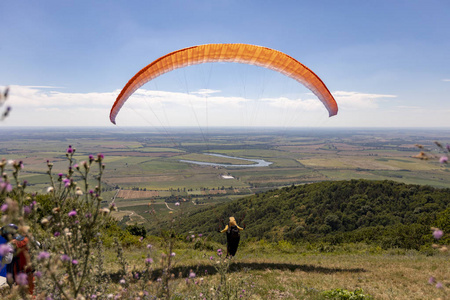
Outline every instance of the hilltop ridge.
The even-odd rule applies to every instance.
[[[331,181],[294,186],[273,190],[236,200],[210,208],[204,208],[184,217],[179,228],[182,233],[196,232],[210,233],[211,238],[217,240],[222,237],[216,231],[221,225],[219,219],[228,220],[228,216],[234,216],[238,219],[246,215],[240,226],[246,223],[245,238],[258,240],[263,239],[276,242],[283,240],[294,242],[327,242],[331,243],[356,242],[374,243],[386,248],[396,247],[417,250],[432,243],[430,226],[439,226],[448,231],[450,224],[450,189],[441,189],[428,186],[412,185],[389,181],[352,180],[348,181]]]

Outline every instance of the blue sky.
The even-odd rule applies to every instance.
[[[109,110],[120,90],[135,73],[157,58],[172,51],[195,45],[213,43],[244,43],[260,45],[279,50],[297,59],[318,74],[335,97],[340,109],[337,116],[328,119],[326,111],[314,95],[291,79],[254,66],[205,65],[186,68],[164,75],[140,89],[126,104],[117,118],[118,126],[141,125],[147,126],[208,125],[355,127],[448,127],[450,108],[450,2],[444,1],[241,1],[45,1],[1,1],[0,6],[0,86],[10,86],[12,92],[7,103],[13,107],[10,117],[2,122],[4,126],[33,125],[61,126],[109,126]]]

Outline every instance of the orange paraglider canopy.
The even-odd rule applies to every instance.
[[[110,119],[112,123],[116,124],[116,117],[121,108],[130,96],[138,89],[146,83],[163,74],[179,68],[197,64],[217,62],[232,62],[255,65],[271,69],[290,77],[301,83],[309,89],[320,99],[327,109],[330,117],[337,114],[338,110],[337,104],[329,90],[319,77],[311,70],[293,58],[282,52],[268,48],[259,46],[244,44],[209,44],[205,45],[195,46],[172,52],[157,59],[145,67],[129,80],[115,101],[110,112]]]

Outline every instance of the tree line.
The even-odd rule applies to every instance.
[[[211,239],[219,239],[219,235],[215,233],[221,225],[220,220],[228,220],[228,216],[234,216],[238,219],[245,215],[243,221],[247,226],[245,233],[246,238],[273,241],[287,240],[293,242],[328,242],[333,244],[351,242],[364,242],[379,245],[384,248],[402,248],[419,250],[430,245],[433,241],[430,228],[435,225],[445,231],[450,232],[450,189],[441,189],[428,186],[412,185],[390,181],[361,180],[329,181],[289,187],[269,191],[219,205],[213,208],[205,208],[184,218],[180,226],[182,232],[195,232],[210,233]]]

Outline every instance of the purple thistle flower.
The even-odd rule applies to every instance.
[[[74,210],[73,210],[69,212],[68,215],[70,217],[78,215],[76,214],[78,213]]]
[[[24,214],[27,215],[29,215],[30,214],[32,210],[30,206],[24,206],[23,211],[24,209]]]
[[[448,157],[446,156],[442,156],[439,161],[441,164],[447,163],[448,161]]]
[[[61,181],[63,181],[65,187],[69,187],[70,185],[70,179],[69,178],[65,178]]]
[[[54,237],[56,237],[60,236],[60,232],[55,232],[54,235]]]
[[[443,231],[438,229],[439,230],[434,230],[433,235],[435,239],[440,239],[443,235]]]
[[[435,282],[435,278],[432,276],[431,275],[428,281],[429,284],[433,284]]]
[[[217,251],[217,255],[220,256],[222,255],[222,249],[218,249]]]
[[[176,255],[175,252],[173,252],[169,255],[173,257]]]
[[[47,259],[51,256],[50,255],[48,252],[44,251],[42,252],[40,252],[37,258],[39,260]]]
[[[144,238],[145,237],[140,237],[139,239],[141,242]]]
[[[42,272],[40,271],[36,271],[34,274],[35,277],[40,278],[42,276]]]
[[[64,255],[61,255],[60,259],[62,260],[60,261],[67,262],[65,261],[70,261],[70,257],[66,254],[62,254]]]
[[[195,235],[191,235],[191,238],[194,239],[195,237]]]
[[[176,206],[180,206],[180,202],[176,202],[175,205]]]
[[[77,265],[78,264],[78,260],[74,259],[73,261],[72,259],[72,264]]]
[[[2,205],[0,209],[1,209],[2,212],[6,212],[8,209],[8,203],[7,205],[6,203]]]
[[[122,279],[118,282],[121,284],[125,284],[126,283],[125,279]]]
[[[195,278],[196,276],[196,275],[192,270],[189,274],[189,278]]]
[[[97,156],[98,160],[100,160],[100,161],[104,159],[104,155],[101,153],[100,152]]]
[[[68,154],[73,153],[73,150],[71,145],[70,144],[67,150],[67,153],[70,153]]]
[[[436,285],[436,288],[441,289],[443,288],[443,284],[440,282],[439,281]]]
[[[204,236],[200,233],[199,235],[198,233],[198,237],[200,237]]]
[[[27,274],[22,272],[20,273],[16,276],[16,281],[18,285],[23,286],[28,285],[28,281]]]
[[[12,189],[13,189],[11,184],[7,182],[1,182],[0,185],[0,190],[4,190],[8,192],[12,191]]]
[[[89,219],[90,218],[92,217],[92,214],[90,213],[88,213],[84,216]]]
[[[152,245],[150,244],[148,244],[147,247],[148,249],[152,249]]]
[[[136,273],[134,276],[135,279],[139,279],[139,273]]]
[[[151,258],[146,258],[145,262],[151,264],[149,263],[153,263],[153,259]]]

